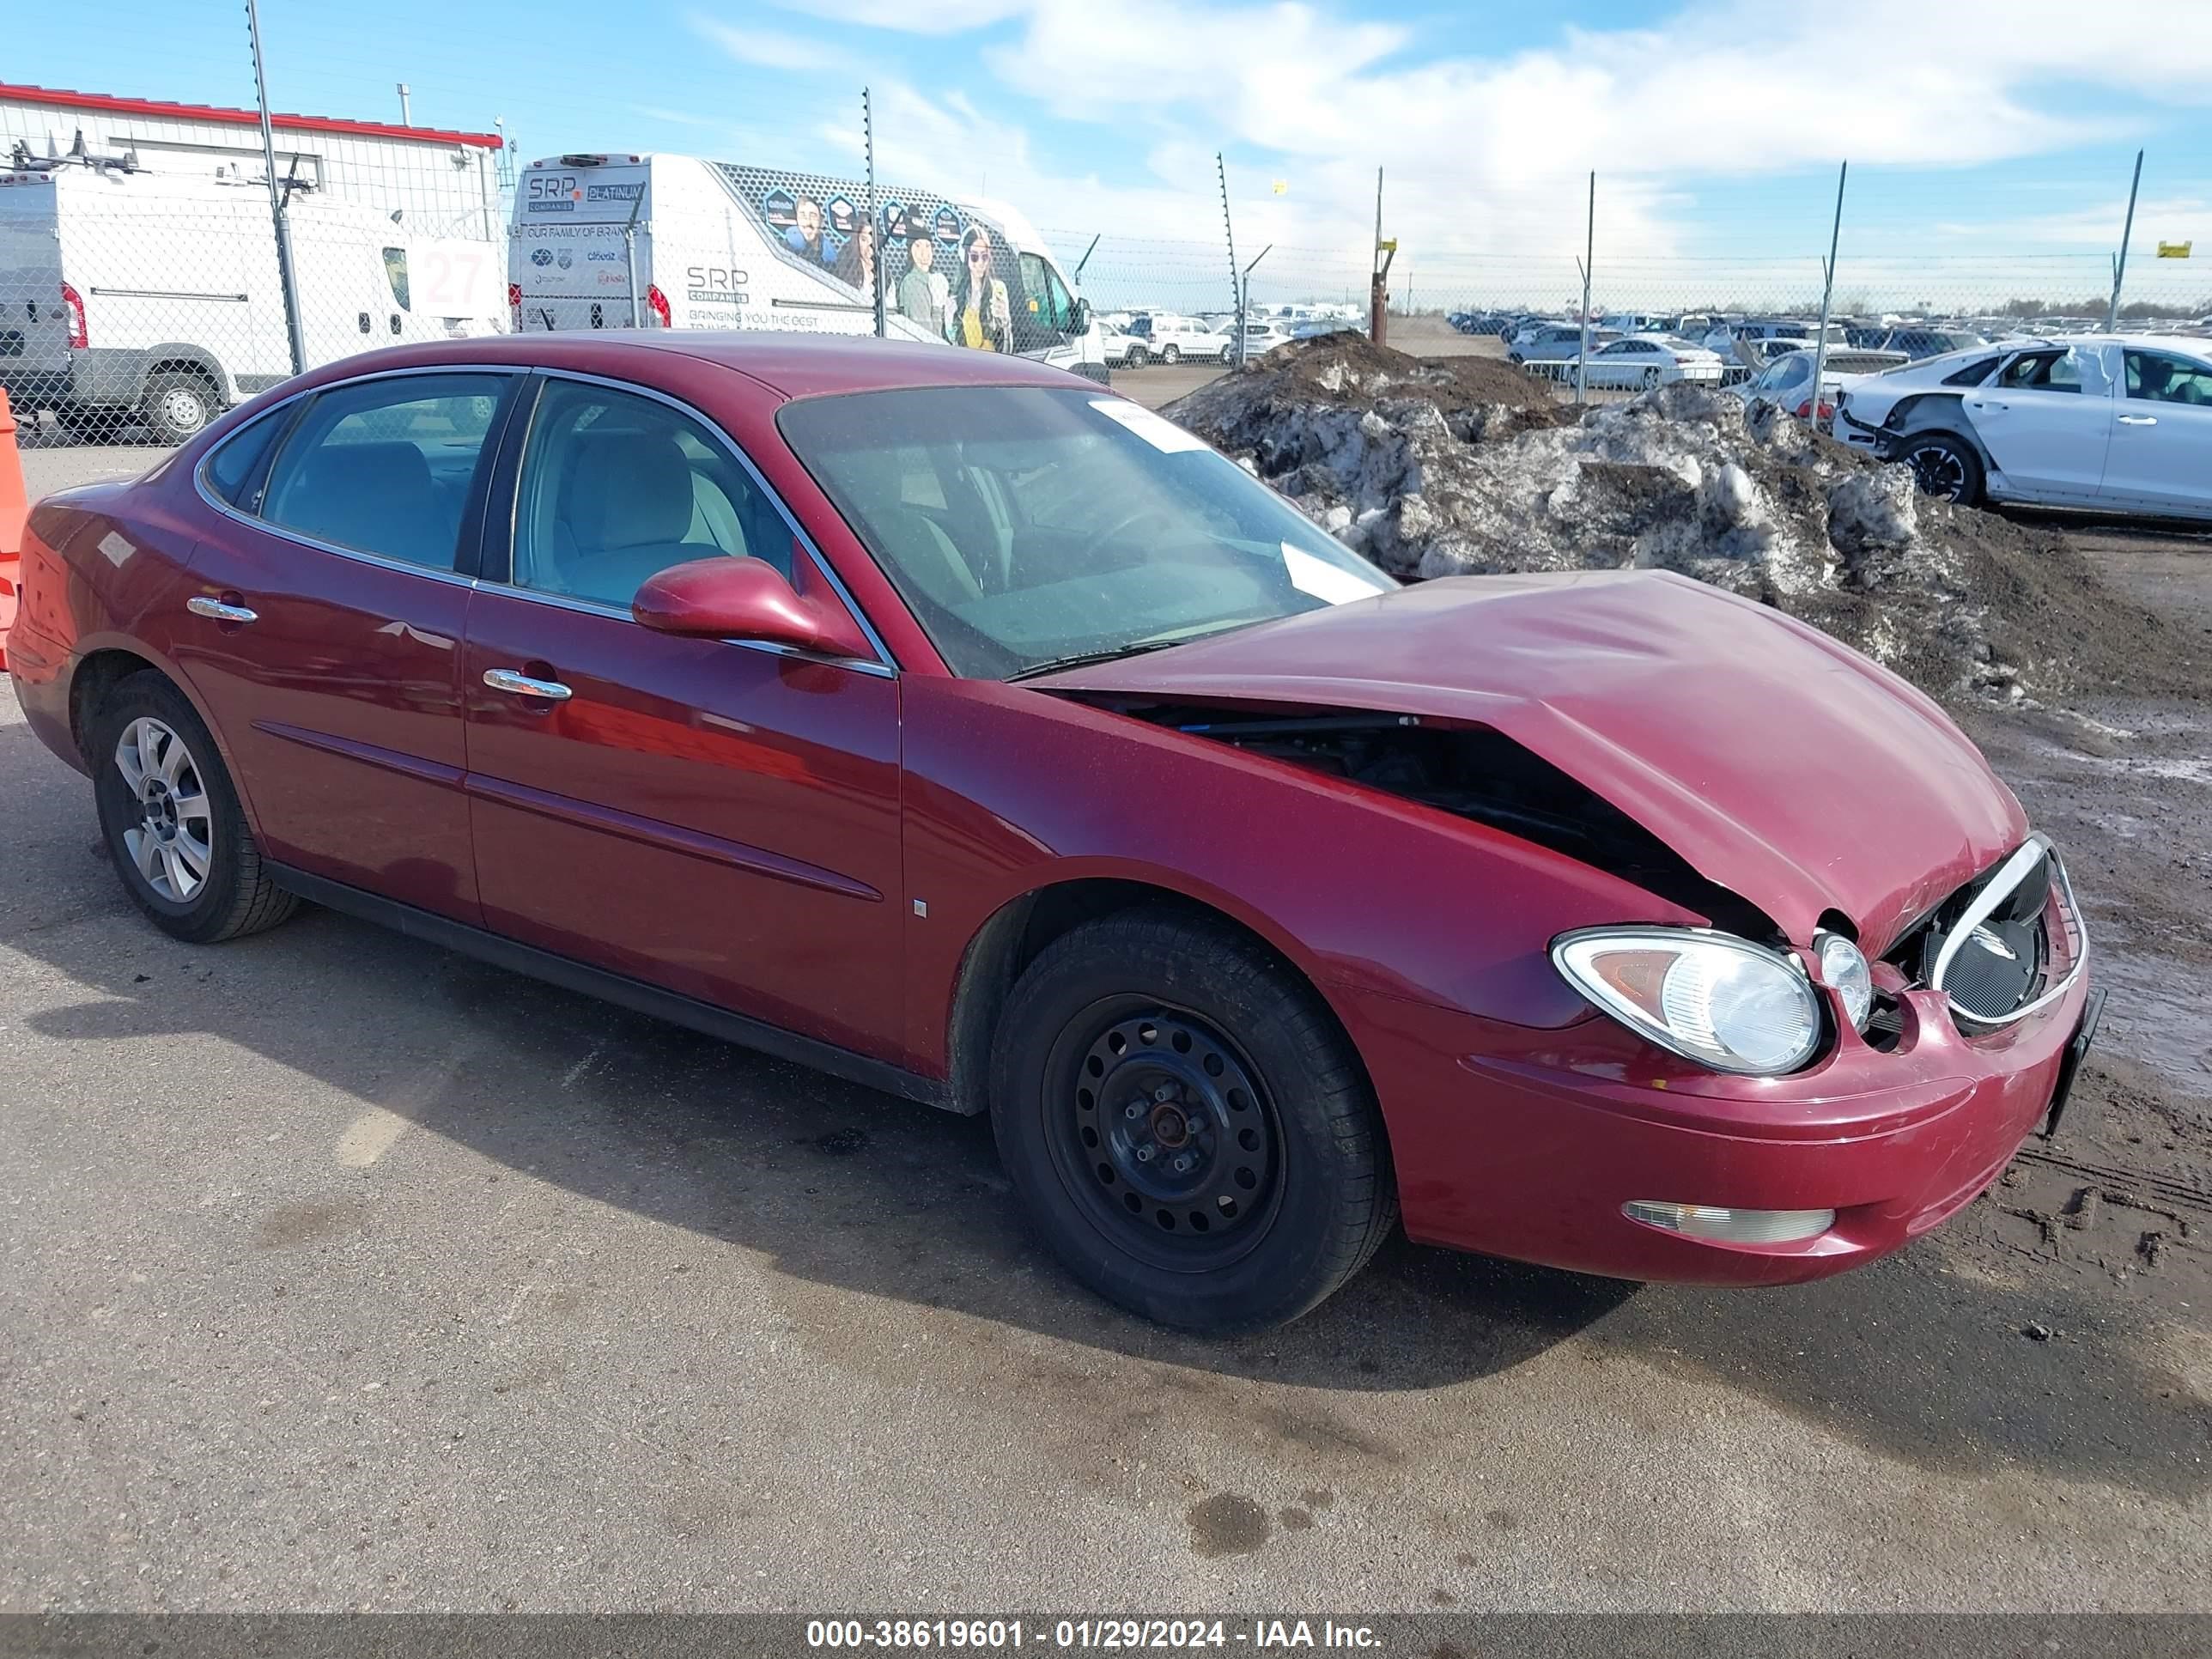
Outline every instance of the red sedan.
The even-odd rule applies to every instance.
[[[1249,1329],[1298,1316],[1355,1273],[1400,1217],[1413,1239],[1622,1277],[1751,1285],[1805,1279],[1870,1261],[1964,1206],[2057,1109],[2095,1019],[2082,923],[2057,854],[1940,709],[1887,672],[1776,612],[1668,574],[1613,572],[1395,584],[1179,428],[1095,386],[1015,358],[867,341],[690,335],[477,339],[375,353],[310,374],[246,404],[134,483],[68,491],[35,510],[9,659],[34,730],[86,775],[121,881],[157,927],[198,943],[272,927],[304,898],[956,1112],[990,1111],[1006,1164],[1039,1231],[1079,1279],[1123,1305],[1181,1327]]]

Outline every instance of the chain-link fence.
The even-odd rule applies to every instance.
[[[256,116],[238,108],[178,105],[30,88],[0,101],[0,380],[35,442],[181,441],[230,405],[293,374],[377,345],[504,331],[510,324],[500,137],[286,116],[264,149]],[[295,307],[289,308],[276,221],[281,206]]]

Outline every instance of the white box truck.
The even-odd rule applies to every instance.
[[[1102,333],[1069,276],[1028,220],[1006,204],[878,185],[872,217],[860,181],[671,155],[570,154],[531,162],[519,179],[509,248],[509,294],[518,331],[663,327],[873,333],[875,261],[881,257],[887,336],[1018,353],[1104,382],[1107,377]]]
[[[292,368],[267,185],[260,177],[214,178],[141,172],[110,163],[64,160],[0,172],[0,382],[19,410],[49,409],[70,431],[98,437],[136,420],[163,443],[181,442],[230,405],[289,376]],[[400,215],[296,194],[288,207],[307,367],[392,343],[505,331],[504,249],[498,242],[416,235]]]

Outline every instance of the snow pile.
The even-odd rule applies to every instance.
[[[1401,578],[1631,567],[1674,570],[1764,601],[1827,630],[1938,694],[1976,691],[2020,699],[2025,679],[2053,689],[2082,672],[2078,653],[2048,637],[2039,617],[2056,595],[2087,606],[2090,625],[2117,604],[2057,538],[1919,496],[1907,468],[1880,465],[1771,410],[1749,415],[1738,398],[1681,382],[1575,416],[1503,362],[1457,359],[1423,362],[1361,341],[1356,352],[1287,349],[1258,369],[1221,377],[1163,412],[1243,461],[1342,540]]]

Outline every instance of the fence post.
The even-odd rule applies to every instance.
[[[1386,244],[1382,235],[1382,211],[1383,168],[1378,167],[1374,242],[1370,252],[1370,337],[1377,346],[1387,344],[1387,279],[1390,261],[1395,252],[1395,241]]]
[[[277,180],[256,0],[245,0],[256,86],[258,115],[271,207],[276,258],[293,374],[304,373],[307,364],[286,205]]]
[[[876,338],[886,337],[887,329],[884,284],[885,261],[888,252],[877,208],[871,91],[866,85],[862,89],[866,176],[866,214],[875,246],[872,266],[873,330]]]
[[[1232,303],[1236,309],[1237,325],[1237,359],[1240,366],[1243,361],[1243,305],[1237,264],[1234,247],[1233,232],[1225,176],[1225,163],[1221,152],[1217,152],[1217,166],[1232,288]]]
[[[1814,368],[1808,408],[1811,424],[1817,431],[1825,368],[1826,334],[1831,312],[1833,283],[1839,239],[1840,220],[1848,170],[1848,160],[1840,164],[1830,252],[1824,264],[1824,288],[1814,356]]]
[[[623,231],[624,243],[631,328],[635,330],[642,325],[637,278],[635,242],[636,222],[650,179],[650,163],[648,163],[648,180],[640,186],[637,195],[632,198],[632,205]]]
[[[1580,323],[1580,343],[1576,368],[1576,406],[1580,407],[1586,403],[1586,365],[1591,345],[1591,333],[1589,318],[1594,259],[1595,170],[1589,175],[1586,228],[1586,252],[1579,268],[1583,283]]]
[[[2113,283],[2106,323],[2106,332],[2116,332],[2128,251],[2145,151],[2139,149],[2136,161],[2121,244],[2115,258]]]

